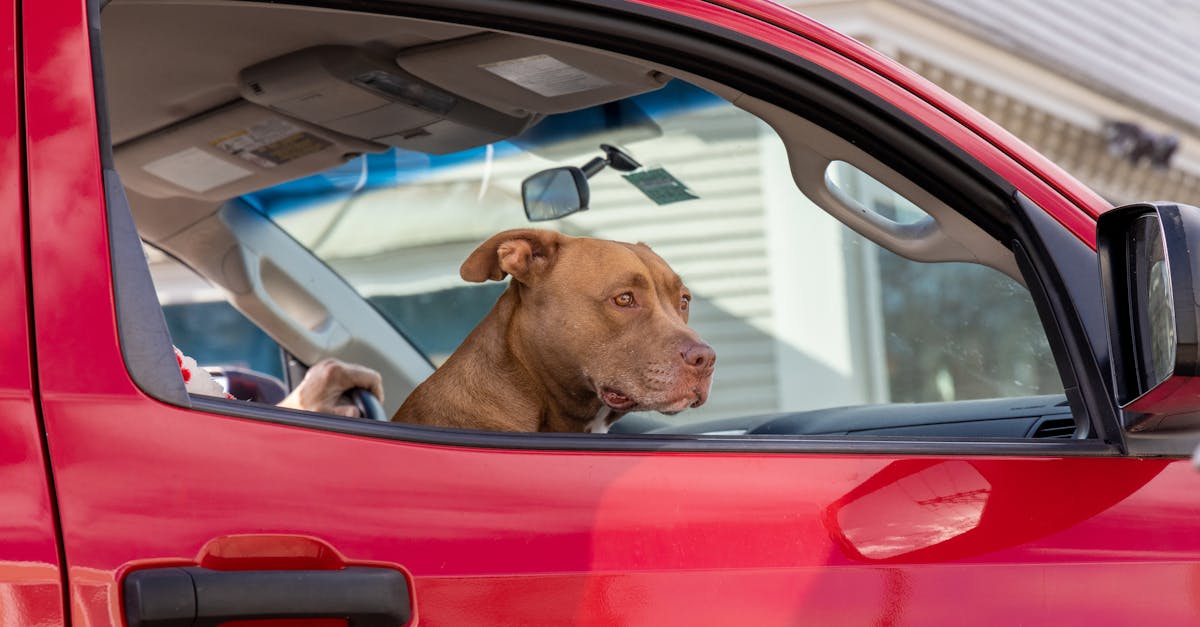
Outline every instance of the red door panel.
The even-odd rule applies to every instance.
[[[199,563],[205,546],[222,535],[262,533],[310,535],[327,542],[350,561],[398,564],[414,574],[416,603],[426,625],[608,623],[714,622],[724,617],[787,625],[798,616],[837,617],[872,623],[883,612],[902,613],[916,625],[946,618],[946,598],[977,599],[979,615],[1021,620],[1077,616],[1095,604],[1093,585],[1112,585],[1136,571],[1138,584],[1163,595],[1133,599],[1122,612],[1104,603],[1108,617],[1184,619],[1199,601],[1189,575],[1200,557],[1194,542],[1197,508],[1187,497],[1197,483],[1190,466],[1166,461],[1002,458],[918,460],[846,456],[523,453],[445,448],[357,438],[164,408],[151,414],[125,406],[83,408],[59,405],[54,415],[66,428],[54,430],[56,462],[66,455],[59,481],[70,567],[96,574],[97,594],[77,609],[95,618],[120,610],[116,584],[123,570],[160,562]],[[136,412],[138,429],[127,427]]]
[[[62,576],[56,538],[56,526],[32,384],[28,308],[27,266],[23,241],[25,229],[24,184],[16,33],[17,7],[13,1],[0,1],[0,231],[7,233],[5,245],[0,248],[0,327],[6,330],[0,337],[0,352],[5,361],[0,370],[0,625],[7,627],[63,624]]]
[[[121,625],[121,580],[131,572],[168,566],[253,567],[368,565],[408,572],[421,625],[702,624],[876,624],[1104,622],[1186,623],[1200,606],[1194,573],[1200,560],[1200,479],[1184,461],[1101,458],[901,457],[873,455],[559,452],[460,448],[382,440],[259,422],[170,406],[147,397],[132,384],[120,360],[112,295],[95,116],[83,9],[72,3],[41,2],[25,6],[31,231],[39,382],[63,531],[75,625]],[[323,547],[293,560],[271,548],[268,538],[284,538],[286,546]],[[958,139],[995,158],[994,149],[957,128]],[[1042,206],[1070,205],[1060,198]]]

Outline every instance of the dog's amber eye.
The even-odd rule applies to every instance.
[[[680,311],[689,311],[691,297],[689,295],[685,295],[681,297],[680,306]]]
[[[634,303],[634,298],[632,293],[626,292],[617,296],[612,299],[615,304],[620,307],[631,307]]]

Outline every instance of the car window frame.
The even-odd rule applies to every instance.
[[[1065,295],[1064,285],[1080,278],[1060,276],[1058,258],[1050,256],[1042,237],[1074,242],[1072,255],[1079,259],[1091,249],[1053,219],[1015,201],[1021,193],[1016,186],[932,129],[878,95],[815,62],[730,29],[653,7],[601,0],[566,3],[459,0],[437,3],[304,1],[289,4],[382,13],[494,28],[499,17],[504,30],[624,53],[690,71],[791,111],[805,111],[805,117],[844,137],[851,137],[879,160],[942,199],[993,236],[1012,243],[1022,269],[1032,273],[1031,290],[1066,388],[1076,418],[1087,421],[1102,437],[1086,440],[929,439],[831,436],[675,436],[653,435],[594,437],[576,434],[505,434],[380,424],[194,397],[181,404],[176,394],[157,395],[137,357],[145,350],[128,350],[126,332],[120,333],[126,365],[135,382],[152,396],[199,410],[342,433],[470,447],[563,450],[639,450],[927,453],[938,452],[1005,455],[1120,455],[1121,441],[1114,441],[1116,413],[1107,397],[1101,366],[1107,363],[1106,346]],[[103,167],[113,171],[99,42],[99,3],[89,1],[95,86]],[[130,211],[121,194],[108,194],[109,217]],[[131,328],[123,309],[118,307],[119,329]],[[116,260],[118,237],[110,238]],[[121,283],[120,272],[114,268],[114,280]]]

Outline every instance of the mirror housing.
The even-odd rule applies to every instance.
[[[1097,245],[1117,404],[1128,413],[1126,428],[1130,431],[1176,430],[1200,427],[1200,266],[1200,208],[1174,203],[1157,202],[1127,205],[1102,214],[1097,221]]]

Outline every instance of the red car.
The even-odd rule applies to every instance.
[[[1118,210],[988,120],[884,56],[783,7],[756,0],[307,0],[292,2],[7,0],[1,25],[0,122],[6,177],[0,220],[13,237],[0,253],[6,366],[0,369],[0,619],[4,625],[176,625],[1193,624],[1200,606],[1200,478],[1187,460],[1198,439],[1197,209],[1158,202]],[[321,357],[364,363],[383,374],[385,418],[458,344],[504,286],[462,284],[457,264],[491,232],[547,218],[544,228],[650,244],[684,277],[693,293],[692,326],[717,350],[717,370],[707,404],[674,417],[631,413],[605,434],[505,433],[396,424],[276,408],[271,403]],[[522,180],[559,167],[592,190],[548,214],[522,212]],[[170,345],[222,370],[233,400],[187,394]],[[624,148],[602,173],[580,167],[605,144]]]

